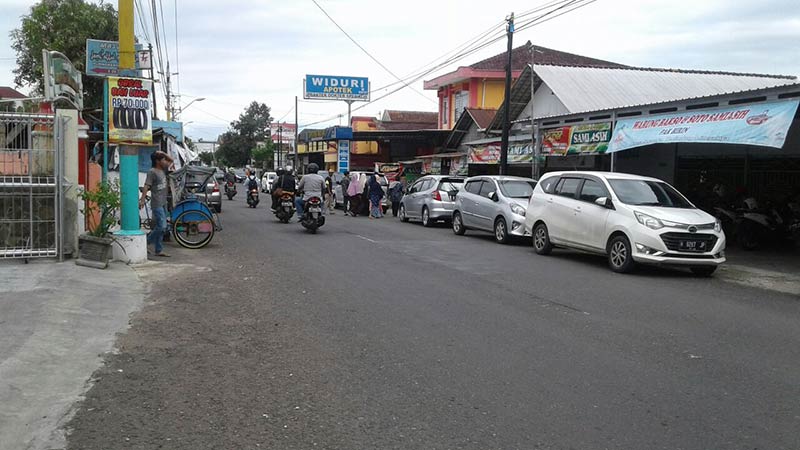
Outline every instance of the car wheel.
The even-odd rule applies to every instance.
[[[630,242],[626,236],[619,235],[613,238],[610,242],[608,248],[608,260],[610,268],[615,272],[620,273],[629,273],[634,269],[636,264],[632,256],[632,250]]]
[[[401,203],[399,213],[401,222],[407,222],[409,221],[404,204]]]
[[[425,227],[429,227],[433,225],[432,221],[431,221],[429,209],[425,206],[422,211],[422,225]]]
[[[496,220],[494,226],[494,231],[496,243],[497,242],[501,244],[506,244],[510,241],[510,237],[508,233],[507,225],[505,219],[501,217]]]
[[[540,255],[547,255],[552,252],[553,246],[550,241],[548,229],[544,223],[539,223],[535,228],[533,234],[533,244],[535,252]]]
[[[701,266],[695,267],[690,268],[691,272],[695,275],[701,277],[708,277],[712,275],[716,270],[718,266]]]
[[[456,235],[462,236],[466,233],[466,228],[463,224],[462,218],[460,212],[455,212],[453,216],[452,222],[452,226],[453,230]]]

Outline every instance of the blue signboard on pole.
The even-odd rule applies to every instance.
[[[311,99],[339,100],[350,101],[370,101],[370,87],[368,77],[335,76],[323,75],[306,75],[304,82],[304,99]]]
[[[337,146],[338,158],[338,172],[343,173],[349,171],[350,165],[350,140],[339,140]]]
[[[107,41],[91,39],[87,39],[86,46],[86,62],[85,73],[90,76],[113,77],[119,76],[128,77],[141,77],[141,69],[151,69],[152,66],[149,51],[144,51],[142,44],[136,44],[136,58],[135,62],[136,66],[136,70],[119,70],[119,45],[117,41]]]

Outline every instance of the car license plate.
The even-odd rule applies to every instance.
[[[321,208],[317,207],[313,207],[308,210],[311,212],[315,212],[317,213],[321,212]]]
[[[291,207],[292,205],[292,203],[290,202],[283,202],[282,205],[284,207]]]
[[[685,240],[681,240],[678,244],[679,244],[679,250],[686,251],[698,251],[702,252],[707,250],[707,243],[704,241]]]

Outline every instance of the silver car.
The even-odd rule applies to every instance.
[[[452,221],[453,230],[455,234],[462,235],[469,229],[493,232],[497,242],[503,244],[508,243],[513,236],[520,237],[528,235],[524,226],[526,209],[536,183],[535,179],[509,176],[480,176],[467,179],[464,188],[457,194]]]
[[[455,204],[456,195],[464,186],[465,178],[439,175],[429,175],[421,178],[411,185],[401,201],[399,214],[402,221],[406,222],[412,219],[419,219],[424,226],[428,227],[439,221],[451,221]]]

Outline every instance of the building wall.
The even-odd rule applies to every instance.
[[[351,144],[351,154],[357,154],[361,155],[368,154],[373,155],[379,152],[378,142],[363,142],[353,141]],[[377,126],[374,118],[368,118],[354,117],[351,121],[351,125],[354,131],[377,131]]]
[[[550,87],[545,84],[541,84],[534,95],[534,117],[547,117],[565,114],[570,112],[566,107],[554,93]],[[530,118],[530,101],[525,107],[516,120]]]
[[[499,108],[503,101],[504,97],[504,80],[484,80],[476,80],[477,82],[476,94],[472,106],[482,108],[495,109]]]
[[[492,109],[497,109],[502,103],[504,99],[504,91],[505,87],[503,79],[488,79],[474,78],[469,80],[456,83],[440,88],[439,93],[439,129],[451,129],[458,118],[456,111],[456,94],[467,91],[470,95],[465,107],[474,107]],[[446,112],[448,120],[446,124],[442,121],[445,104],[447,104],[447,110]]]

